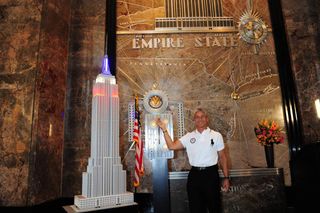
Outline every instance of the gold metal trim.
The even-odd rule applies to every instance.
[[[233,169],[229,170],[229,176],[232,177],[241,177],[254,176],[273,175],[283,175],[283,168],[255,168],[251,169]],[[169,179],[187,179],[189,171],[182,171],[180,172],[169,172]],[[222,170],[219,170],[219,176],[223,178],[223,174]]]
[[[238,33],[238,29],[227,30],[225,29],[221,29],[217,28],[219,29],[209,30],[196,30],[198,29],[190,30],[156,30],[158,31],[153,30],[149,30],[131,31],[117,31],[116,34],[118,35],[122,35],[141,34],[168,34],[187,33]]]

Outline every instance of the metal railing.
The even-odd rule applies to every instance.
[[[169,30],[167,29],[178,30],[189,29],[193,28],[197,29],[202,28],[206,29],[219,28],[230,28],[234,29],[235,25],[233,17],[172,17],[170,18],[156,18],[155,21],[155,30]]]

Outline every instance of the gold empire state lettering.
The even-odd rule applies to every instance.
[[[197,47],[236,47],[237,45],[237,40],[235,37],[231,36],[220,36],[216,37],[207,36],[203,37],[195,37],[194,40],[194,46]]]
[[[182,48],[184,47],[183,38],[151,38],[147,39],[143,38],[134,38],[132,41],[132,48],[135,49],[143,49],[162,48]]]
[[[185,44],[183,38],[181,37],[174,37],[176,38],[168,37],[164,37],[160,38],[156,37],[146,38],[140,37],[136,37],[132,39],[132,48],[135,49],[146,49],[169,48],[184,48],[185,46],[186,45],[190,47],[190,45],[198,48],[205,47],[235,47],[239,44],[237,43],[238,39],[233,35],[220,35],[216,36],[210,36],[198,37],[194,37],[193,42],[193,44],[189,42]]]

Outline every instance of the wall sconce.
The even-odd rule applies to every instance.
[[[320,99],[316,99],[315,102],[316,109],[318,118],[320,119]]]

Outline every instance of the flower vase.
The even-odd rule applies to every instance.
[[[267,145],[264,146],[266,159],[268,169],[269,168],[274,168],[274,150],[272,142],[271,144]]]

